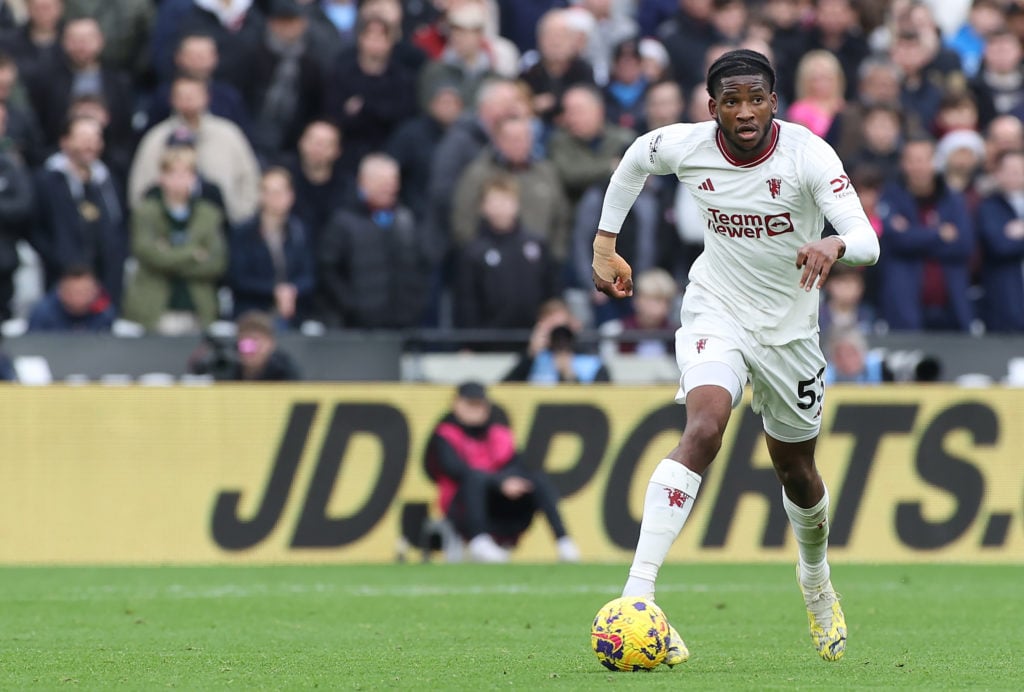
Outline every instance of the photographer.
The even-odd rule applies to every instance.
[[[231,347],[210,336],[206,337],[200,356],[193,359],[190,369],[194,374],[210,375],[217,381],[294,381],[302,379],[298,366],[290,355],[278,348],[272,320],[268,314],[257,311],[249,311],[240,316],[236,322],[237,335],[235,344]]]

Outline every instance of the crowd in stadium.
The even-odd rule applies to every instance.
[[[314,322],[331,329],[531,329],[552,301],[576,292],[570,306],[580,325],[668,329],[707,224],[674,177],[652,177],[629,217],[618,247],[638,274],[634,301],[610,302],[591,287],[591,244],[609,175],[636,134],[669,124],[707,120],[706,65],[732,47],[752,48],[770,57],[778,72],[779,117],[805,125],[835,146],[881,240],[882,261],[866,271],[843,272],[823,294],[823,328],[844,324],[869,335],[878,329],[1024,333],[1024,4],[1003,0],[946,3],[834,0],[150,0],[5,0],[0,6],[0,319],[23,318],[31,330],[109,329],[117,317],[164,335],[197,334],[211,323],[255,310],[271,314],[279,331]],[[38,291],[23,279],[27,266],[36,268]]]

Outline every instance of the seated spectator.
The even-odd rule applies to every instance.
[[[949,39],[948,44],[959,56],[964,74],[969,78],[974,78],[981,66],[987,35],[1006,25],[1006,19],[999,0],[972,0],[965,19]]]
[[[630,40],[638,39],[638,25],[634,18],[635,12],[633,8],[622,2],[610,0],[577,0],[569,17],[580,20],[585,32],[585,44],[580,56],[592,67],[596,84],[603,87],[609,83],[618,47]]]
[[[560,383],[573,383],[588,384],[594,382],[606,382],[610,380],[609,372],[598,354],[584,353],[577,341],[578,322],[562,299],[552,299],[540,308],[538,319],[532,331],[528,347],[514,367],[506,375],[504,380],[510,382],[514,381],[549,384]]]
[[[221,210],[209,201],[192,196],[197,180],[195,151],[184,146],[167,149],[162,157],[159,184],[155,195],[146,197],[131,213],[132,255],[137,259],[137,268],[125,292],[123,316],[158,334],[171,335],[196,333],[218,318],[217,283],[227,266],[227,250],[222,232],[223,218]]]
[[[949,188],[936,173],[934,161],[935,143],[926,137],[914,137],[905,144],[901,156],[902,179],[886,186],[878,207],[883,210],[882,259],[880,263],[883,317],[892,330],[928,330],[969,331],[973,317],[969,296],[969,264],[974,247],[974,233],[966,202],[962,194]]]
[[[193,374],[208,375],[219,381],[296,381],[302,379],[299,367],[289,354],[278,347],[275,333],[274,318],[262,311],[249,311],[240,315],[236,321],[236,340],[229,346],[211,337],[206,338],[203,345],[190,356],[189,369]]]
[[[602,333],[616,338],[619,353],[629,353],[645,357],[659,357],[674,355],[674,336],[670,333],[677,325],[674,313],[678,312],[678,303],[681,293],[674,279],[665,269],[653,268],[637,275],[632,300],[633,312],[620,320],[604,325]],[[630,334],[645,331],[662,331],[668,333],[667,338],[652,338],[636,339]]]
[[[342,209],[336,214],[322,234],[317,252],[318,314],[327,325],[351,328],[405,328],[419,326],[427,304],[427,284],[428,268],[424,243],[411,212],[398,202],[400,184],[398,166],[394,160],[382,154],[371,154],[361,161],[357,181],[360,203],[355,209]]]
[[[278,328],[297,327],[307,315],[314,287],[313,251],[308,232],[301,220],[294,212],[294,193],[290,174],[284,168],[272,167],[263,174],[260,189],[259,213],[254,217],[234,230],[229,242],[229,266],[227,282],[232,292],[235,316],[253,310],[265,311],[274,315]]]
[[[820,137],[825,137],[829,130],[835,117],[845,107],[845,78],[843,69],[835,55],[825,50],[815,50],[804,55],[797,66],[795,91],[796,99],[786,109],[786,119],[803,125]]]
[[[484,149],[461,175],[454,194],[451,223],[455,244],[463,248],[476,237],[480,226],[480,207],[484,183],[498,175],[514,177],[518,184],[519,206],[523,224],[528,230],[540,236],[558,261],[564,261],[568,253],[571,210],[557,170],[550,162],[534,155],[534,134],[530,120],[523,118],[508,118],[496,124],[492,145]]]
[[[144,0],[65,0],[66,18],[70,20],[89,16],[96,20],[106,38],[101,56],[104,64],[128,74],[137,79],[144,79],[149,73],[149,41],[155,16],[155,4]]]
[[[89,94],[74,97],[69,107],[67,117],[73,119],[80,117],[90,118],[100,123],[103,130],[104,147],[101,160],[108,168],[117,185],[118,191],[122,189],[129,173],[137,141],[132,131],[119,131],[111,126],[111,114],[106,103],[101,97]]]
[[[865,335],[855,326],[850,327],[836,327],[827,335],[825,352],[827,357],[827,362],[824,378],[826,385],[841,383],[876,384],[886,380],[883,359],[876,353],[868,350]]]
[[[483,385],[466,381],[457,388],[451,409],[436,426],[425,450],[424,465],[428,474],[438,485],[440,510],[451,522],[457,533],[468,541],[467,548],[470,558],[479,562],[499,563],[508,561],[512,550],[529,527],[537,510],[543,512],[555,537],[558,558],[564,562],[579,562],[579,549],[568,534],[557,506],[559,498],[553,484],[542,470],[529,469],[523,464],[514,436],[503,414],[491,402]]]
[[[456,325],[463,328],[518,329],[531,329],[541,304],[558,295],[560,274],[544,240],[521,222],[520,186],[516,179],[506,175],[497,175],[487,179],[483,185],[480,213],[481,223],[476,239],[463,249],[459,257],[455,295]]]
[[[234,225],[249,220],[258,209],[260,169],[252,147],[242,132],[233,122],[209,113],[209,92],[205,82],[189,76],[179,76],[174,80],[171,91],[172,115],[152,128],[142,139],[135,154],[128,182],[128,195],[131,206],[138,204],[148,190],[158,180],[161,155],[169,143],[190,140],[196,149],[199,174],[219,186],[223,195],[229,221]]]
[[[841,159],[849,166],[856,158],[857,151],[861,148],[864,129],[863,120],[868,109],[881,104],[891,104],[899,114],[901,79],[901,71],[886,55],[878,54],[866,58],[858,69],[856,88],[856,99],[846,101],[843,109],[836,114],[825,140],[834,146]],[[784,0],[794,4],[793,0]]]
[[[255,56],[265,38],[266,30],[266,18],[260,7],[265,3],[252,0],[192,0],[188,9],[184,11],[176,27],[170,31],[172,40],[176,43],[179,36],[186,34],[204,34],[212,36],[216,42],[220,58],[215,76],[219,79],[231,84],[244,93],[247,86],[251,84],[251,67],[255,62]],[[156,65],[157,69],[164,70],[164,65]]]
[[[859,145],[847,159],[851,166],[869,166],[885,172],[888,179],[898,177],[900,152],[904,137],[902,115],[898,104],[877,103],[865,108],[860,122],[861,134]]]
[[[668,54],[661,42],[651,36],[640,39],[638,46],[641,59],[641,69],[646,81],[650,84],[666,81],[670,79],[669,59]]]
[[[45,272],[47,288],[52,288],[68,267],[83,264],[91,268],[108,298],[115,306],[119,305],[122,289],[124,262],[127,252],[127,234],[118,189],[106,165],[100,160],[104,146],[101,124],[87,116],[69,119],[60,141],[60,151],[48,158],[43,168],[35,175],[36,217],[29,240],[39,255]]]
[[[988,331],[997,333],[1024,332],[1024,228],[1024,150],[1004,152],[997,161],[995,172],[996,191],[983,200],[977,212],[977,223],[982,249],[983,262],[980,274],[984,292],[982,303],[982,316]]]
[[[82,265],[69,265],[54,289],[48,292],[31,310],[28,322],[28,332],[65,332],[69,331],[88,332],[105,332],[110,330],[116,318],[116,313],[113,305],[89,267]]]
[[[893,41],[890,52],[893,61],[901,70],[903,74],[900,98],[905,121],[909,127],[927,132],[932,130],[942,99],[943,89],[928,78],[926,68],[931,57],[928,51],[927,42],[918,30],[906,29],[900,31]]]
[[[552,135],[549,144],[549,156],[560,176],[571,204],[575,205],[591,185],[605,185],[625,151],[632,143],[636,136],[634,131],[606,123],[603,96],[593,87],[578,86],[567,89],[563,99],[561,124]]]

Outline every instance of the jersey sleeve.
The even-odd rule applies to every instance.
[[[612,176],[605,195],[598,229],[613,233],[618,233],[629,211],[643,187],[649,174],[661,175],[676,173],[681,156],[681,142],[693,126],[689,124],[675,124],[651,131],[637,138],[627,150]]]
[[[824,140],[814,137],[808,141],[803,173],[818,206],[843,240],[846,247],[844,255],[840,261],[852,265],[869,265],[877,262],[880,250],[878,238],[868,220],[858,195],[837,154]]]

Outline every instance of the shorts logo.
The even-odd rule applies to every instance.
[[[702,353],[706,346],[708,340],[705,336],[705,338],[701,338],[696,341],[695,345],[696,351],[698,354]]]
[[[781,188],[782,182],[781,178],[771,178],[766,180],[772,199],[777,198],[781,193]]]
[[[673,488],[665,488],[668,494],[668,502],[670,507],[683,507],[686,500],[690,499],[689,496],[680,490]]]

